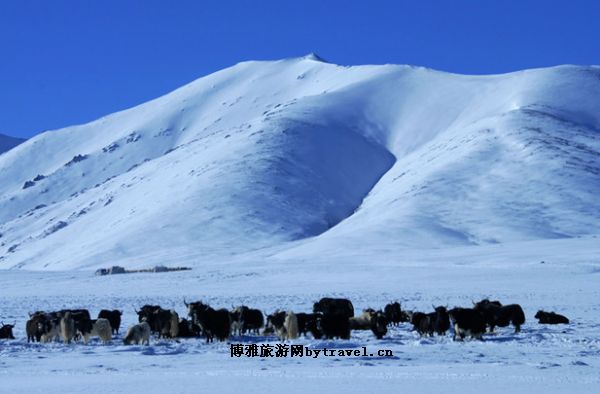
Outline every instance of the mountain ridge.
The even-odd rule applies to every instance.
[[[26,141],[26,139],[21,138],[13,137],[3,134],[0,133],[0,154],[4,153],[5,152]]]
[[[88,123],[38,135],[0,157],[0,268],[54,269],[93,268],[116,262],[132,267],[172,260],[198,266],[205,259],[224,259],[262,249],[304,248],[306,254],[336,251],[349,243],[387,243],[398,238],[398,247],[458,246],[578,236],[600,232],[597,223],[600,213],[594,195],[599,191],[592,181],[598,170],[600,115],[600,67],[562,66],[489,76],[464,76],[408,66],[338,66],[308,57],[240,63],[197,80],[157,99]]]

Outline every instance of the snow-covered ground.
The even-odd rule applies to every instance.
[[[289,259],[233,260],[229,263],[216,262],[191,271],[159,274],[131,274],[97,277],[91,271],[41,272],[14,270],[0,272],[3,305],[0,309],[4,322],[17,320],[16,341],[0,341],[0,378],[4,387],[15,393],[36,392],[105,392],[196,392],[201,389],[216,392],[271,392],[284,387],[291,392],[331,391],[336,392],[480,392],[593,392],[600,382],[600,286],[600,241],[594,237],[577,239],[536,241],[500,245],[474,246],[400,253],[380,251],[377,255],[327,256],[315,261]],[[229,344],[205,344],[203,340],[152,340],[151,346],[123,346],[117,337],[111,345],[26,344],[24,326],[29,310],[86,307],[94,314],[102,308],[119,308],[125,310],[123,326],[131,325],[137,317],[133,309],[147,303],[157,303],[185,315],[183,300],[203,300],[215,306],[226,307],[243,303],[272,313],[276,308],[309,311],[313,302],[325,295],[343,296],[352,299],[357,311],[367,307],[382,307],[390,301],[400,300],[405,309],[429,310],[433,304],[470,306],[472,300],[493,297],[508,303],[517,302],[523,306],[527,320],[520,335],[508,327],[485,337],[485,341],[453,342],[450,333],[444,337],[420,338],[405,324],[391,329],[383,340],[377,341],[370,332],[354,332],[350,341],[320,341],[301,339],[292,342],[313,348],[392,350],[395,357],[263,358],[231,358]],[[565,314],[571,319],[571,325],[540,326],[532,316],[541,308]],[[274,337],[233,337],[231,343],[279,343]]]

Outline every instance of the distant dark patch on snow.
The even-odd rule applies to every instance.
[[[101,183],[103,184],[108,182],[116,177],[117,176],[112,176],[107,178]]]
[[[173,133],[173,129],[171,128],[167,128],[160,130],[156,135],[155,133],[154,137],[158,137],[171,136]]]
[[[110,268],[101,268],[97,270],[96,269],[95,275],[100,276],[116,274],[121,274],[126,273],[126,272],[125,268],[118,266],[114,266]]]
[[[257,131],[250,134],[249,133],[249,137],[253,137],[252,136],[261,134],[265,131],[263,130],[259,130]]]
[[[35,182],[30,180],[29,180],[25,182],[22,188],[22,189],[26,189],[35,185]]]
[[[26,211],[22,214],[17,217],[21,218],[24,217],[28,217],[32,216],[35,212],[35,210],[45,207],[45,206],[47,206],[42,204],[41,206],[39,205],[34,208],[30,209]],[[38,208],[39,207],[41,208]]]
[[[118,266],[114,266],[110,268],[101,268],[95,271],[95,276],[102,276],[115,274],[136,273],[159,273],[170,272],[191,270],[191,267],[168,267],[160,265],[149,269],[127,270],[122,267]]]
[[[171,148],[167,150],[162,154],[165,155],[166,155],[178,149],[179,149],[180,146],[176,146],[178,147]]]
[[[41,174],[39,174],[32,180],[35,182],[40,181],[46,178],[47,177]]]
[[[411,171],[406,171],[404,172],[403,172],[399,175],[393,178],[392,182],[393,182],[402,177]]]
[[[45,204],[41,204],[36,206],[32,209],[35,210],[36,210],[44,208],[48,205]]]
[[[82,161],[86,159],[87,159],[88,156],[86,155],[77,154],[79,155],[74,156],[72,160],[65,164],[65,166],[70,166],[74,164]]]
[[[597,274],[600,273],[600,267],[594,267],[596,268],[591,268],[589,272],[593,274]]]
[[[137,163],[131,166],[126,172],[129,172],[140,166],[140,165],[149,161],[151,160],[147,158],[140,163]]]
[[[104,204],[104,206],[106,206],[112,203],[113,199],[112,195],[111,197],[109,197],[107,201]]]
[[[20,244],[15,244],[11,246],[7,249],[7,253],[14,253]]]
[[[583,114],[570,113],[558,108],[546,105],[538,104],[532,104],[518,109],[521,112],[534,117],[551,119],[558,122],[578,127],[581,126],[591,129],[595,131],[599,131],[595,126],[593,119],[585,119],[588,117]]]
[[[141,137],[142,136],[135,132],[132,132],[127,136],[126,143],[130,143],[137,142]]]
[[[133,165],[125,172],[129,172],[136,168],[141,164],[137,163]]]
[[[68,224],[69,223],[62,221],[60,221],[58,222],[49,228],[45,231],[44,232],[44,236],[47,236],[58,231],[63,228],[65,228]]]
[[[576,361],[571,362],[571,365],[578,366],[588,366],[590,365],[584,362],[585,361],[578,360]]]
[[[69,218],[76,218],[86,214],[89,210],[88,208],[84,208],[77,212],[73,212],[70,216]]]
[[[114,142],[109,145],[103,148],[103,152],[108,153],[112,152],[119,148],[119,144],[115,142]]]

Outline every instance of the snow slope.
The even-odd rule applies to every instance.
[[[25,139],[18,138],[12,137],[2,134],[0,134],[0,154],[1,154],[9,150],[25,141]]]
[[[422,248],[475,245],[585,236],[600,233],[600,208],[597,197],[600,191],[600,67],[563,66],[490,76],[464,76],[398,65],[344,67],[324,62],[315,56],[266,62],[244,62],[197,80],[163,97],[84,125],[43,133],[0,156],[0,268],[53,269],[87,269],[115,264],[141,268],[158,263],[196,266],[244,255],[266,258],[312,259],[317,256],[367,248]]]

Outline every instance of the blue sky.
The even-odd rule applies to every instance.
[[[600,64],[600,1],[588,0],[555,1],[463,0],[431,1],[354,1],[348,0],[286,1],[257,0],[253,1],[71,0],[0,0],[0,133],[29,137],[42,131],[87,122],[107,114],[136,105],[163,94],[197,78],[244,60],[293,57],[315,52],[331,62],[348,65],[394,63],[419,65],[447,71],[472,74],[502,73],[527,68],[566,64]]]

